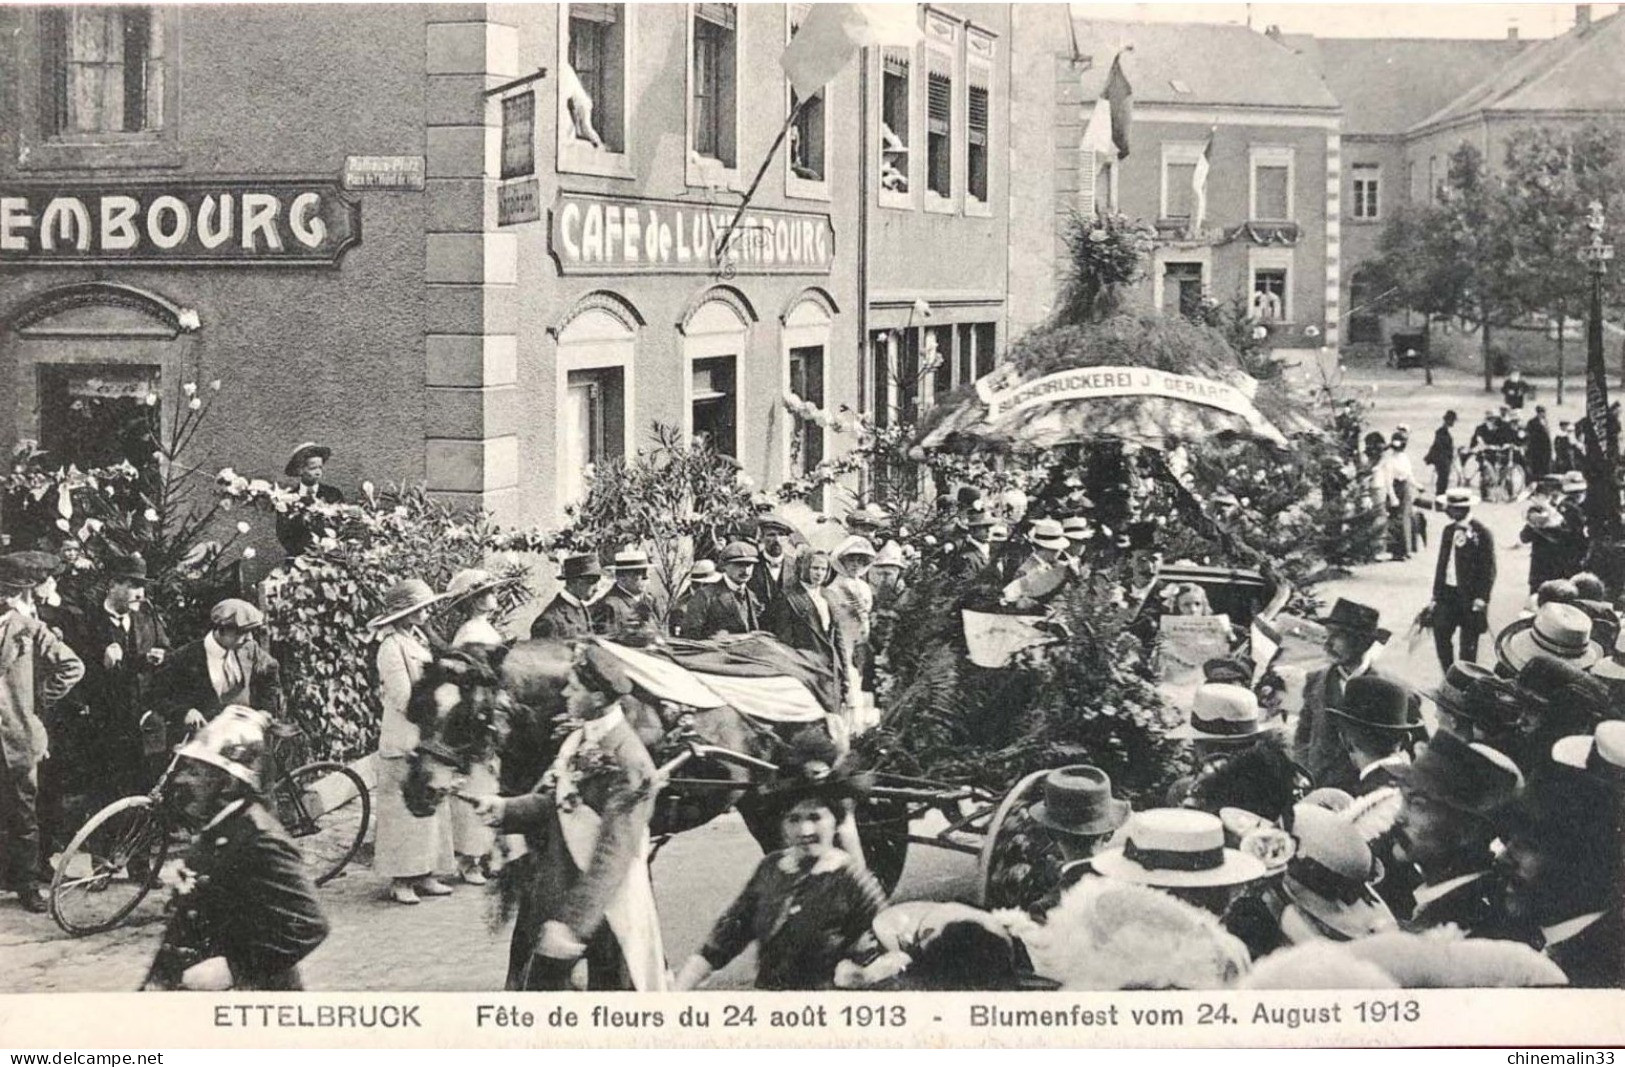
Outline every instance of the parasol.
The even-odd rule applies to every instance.
[[[816,551],[832,553],[839,544],[849,536],[849,532],[837,518],[820,514],[802,501],[792,501],[775,508],[777,514],[790,526],[794,534]]]

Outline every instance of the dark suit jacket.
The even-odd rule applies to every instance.
[[[762,627],[771,632],[782,642],[792,648],[810,652],[821,657],[833,670],[836,664],[837,646],[833,637],[833,613],[830,625],[824,626],[806,588],[794,582],[763,612]]]
[[[1493,539],[1489,530],[1480,522],[1470,517],[1461,523],[1449,523],[1443,529],[1439,538],[1440,550],[1437,558],[1433,588],[1434,599],[1442,596],[1444,591],[1447,553],[1454,552],[1456,584],[1462,595],[1469,600],[1480,599],[1488,603],[1496,577],[1496,565]],[[1453,544],[1458,530],[1466,535],[1465,543],[1458,548]]]
[[[724,632],[731,634],[749,633],[762,628],[762,607],[747,584],[743,598],[736,597],[726,580],[696,587],[688,603],[682,622],[681,633],[684,638],[692,640],[705,640]]]
[[[1487,870],[1474,880],[1453,888],[1440,897],[1425,904],[1419,904],[1411,918],[1403,924],[1406,929],[1416,931],[1452,924],[1458,927],[1469,937],[1520,940],[1504,914],[1502,904],[1503,881]]]
[[[647,592],[635,597],[618,586],[614,586],[598,600],[592,604],[589,612],[595,633],[610,636],[630,630],[636,630],[651,626],[660,627],[663,613],[653,595]]]
[[[1331,715],[1327,709],[1338,705],[1341,701],[1345,685],[1341,671],[1328,664],[1310,672],[1306,677],[1303,694],[1303,704],[1295,726],[1292,751],[1293,759],[1309,772],[1312,780],[1318,783],[1352,772],[1341,736]]]
[[[567,602],[561,593],[553,599],[536,618],[531,625],[530,636],[534,639],[546,639],[571,640],[591,636],[595,631],[591,608]]]
[[[1526,440],[1526,458],[1532,477],[1539,477],[1551,472],[1553,447],[1550,432],[1543,420],[1533,419],[1525,426]]]
[[[1545,954],[1562,968],[1569,979],[1570,986],[1577,988],[1625,988],[1625,923],[1620,908],[1616,907],[1574,937],[1545,949]]]
[[[185,734],[184,722],[188,711],[196,709],[211,721],[224,707],[215,689],[209,673],[204,639],[200,639],[181,648],[166,662],[157,679],[157,698],[169,724],[171,743],[178,743]],[[246,705],[278,715],[283,701],[278,663],[256,640],[249,638],[236,652],[243,667],[247,683]]]
[[[196,877],[187,893],[177,892],[170,902],[168,927],[144,987],[151,989],[178,989],[185,969],[205,959],[223,955],[230,967],[235,989],[302,990],[297,964],[324,941],[329,931],[300,853],[272,814],[255,801],[250,801],[199,836],[184,864]]]
[[[752,572],[747,585],[764,611],[783,595],[786,589],[795,583],[796,554],[786,546],[778,579],[774,580],[764,562],[759,562]]]
[[[150,606],[144,603],[130,613],[130,631],[126,633],[99,604],[85,615],[79,632],[68,640],[87,668],[79,688],[93,728],[101,740],[104,757],[114,756],[138,766],[142,758],[140,723],[143,714],[152,709],[154,694],[151,687],[159,669],[147,662],[148,653],[155,648],[168,649],[169,642],[162,623]],[[111,669],[105,666],[106,649],[116,643],[124,649],[121,662]]]
[[[585,871],[577,867],[564,839],[552,792],[509,798],[504,806],[501,830],[524,835],[538,859],[528,897],[514,928],[507,988],[524,988],[524,972],[546,921],[564,922],[579,941],[586,943],[603,929],[605,911],[612,896],[636,861],[638,845],[652,818],[656,792],[656,766],[630,726],[623,722],[612,728],[595,746],[606,758],[605,769],[577,783],[582,802],[599,815],[601,822],[593,853]]]
[[[317,539],[318,531],[308,515],[301,509],[278,515],[276,526],[278,539],[288,556],[296,556],[304,553]],[[317,499],[322,503],[335,504],[344,502],[344,495],[339,489],[325,483],[318,483],[315,491]]]
[[[1429,448],[1424,457],[1424,463],[1437,469],[1448,469],[1455,457],[1455,447],[1453,437],[1449,429],[1441,425],[1436,430]]]

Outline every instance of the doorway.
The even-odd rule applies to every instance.
[[[1162,307],[1166,310],[1176,308],[1183,317],[1193,318],[1200,314],[1202,297],[1204,292],[1202,263],[1196,262],[1171,262],[1166,264],[1163,280],[1163,296]]]

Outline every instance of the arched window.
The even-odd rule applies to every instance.
[[[833,305],[823,294],[803,294],[784,317],[781,338],[785,391],[802,401],[809,402],[822,411],[828,410],[829,400],[827,380]],[[792,411],[784,411],[783,457],[782,471],[785,479],[801,477],[811,472],[827,455],[827,428]],[[824,496],[821,490],[808,499],[810,505],[821,510]]]
[[[620,459],[632,452],[633,363],[637,330],[643,323],[634,308],[610,294],[592,294],[577,306],[557,331],[558,416],[556,422],[557,489],[559,510],[583,500],[590,483],[590,468],[604,462]]]
[[[706,439],[720,454],[737,457],[739,444],[739,373],[748,344],[749,327],[754,318],[747,304],[720,288],[694,308],[682,325],[685,366],[684,430],[690,437]]]

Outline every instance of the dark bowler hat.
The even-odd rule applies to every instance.
[[[104,574],[108,579],[125,581],[137,584],[145,584],[148,579],[148,571],[146,561],[138,553],[129,556],[111,557],[104,565]]]
[[[332,457],[332,449],[313,441],[307,441],[298,445],[290,455],[285,465],[285,475],[289,477],[297,477],[311,456],[318,456],[325,462]]]
[[[596,553],[580,553],[566,557],[561,566],[560,578],[566,581],[578,578],[597,578],[602,576],[603,572],[600,561]]]
[[[607,651],[590,645],[583,652],[574,665],[575,672],[582,685],[611,697],[624,696],[632,692],[632,682],[619,661]]]
[[[1406,687],[1389,679],[1368,675],[1349,680],[1340,707],[1327,709],[1331,714],[1358,726],[1375,730],[1402,733],[1415,733],[1424,727],[1418,709]]]
[[[1131,811],[1130,802],[1113,798],[1110,778],[1105,772],[1093,766],[1080,765],[1060,768],[1049,773],[1043,781],[1044,799],[1031,809],[1032,818],[1047,829],[1063,834],[1080,836],[1099,835],[1112,832],[1125,822]]]
[[[1325,627],[1335,627],[1363,634],[1374,634],[1379,628],[1380,615],[1377,609],[1348,599],[1340,598],[1334,602],[1330,612],[1323,621]]]
[[[1471,689],[1476,683],[1495,678],[1493,672],[1475,663],[1458,660],[1451,665],[1439,687],[1428,695],[1440,708],[1452,714],[1464,715]]]
[[[38,582],[32,570],[16,559],[15,554],[0,557],[0,592],[20,592],[32,589]]]
[[[1412,763],[1394,769],[1393,773],[1410,789],[1428,796],[1454,809],[1481,817],[1489,817],[1516,799],[1524,784],[1522,773],[1509,757],[1487,745],[1468,742],[1449,731],[1437,731]]]

